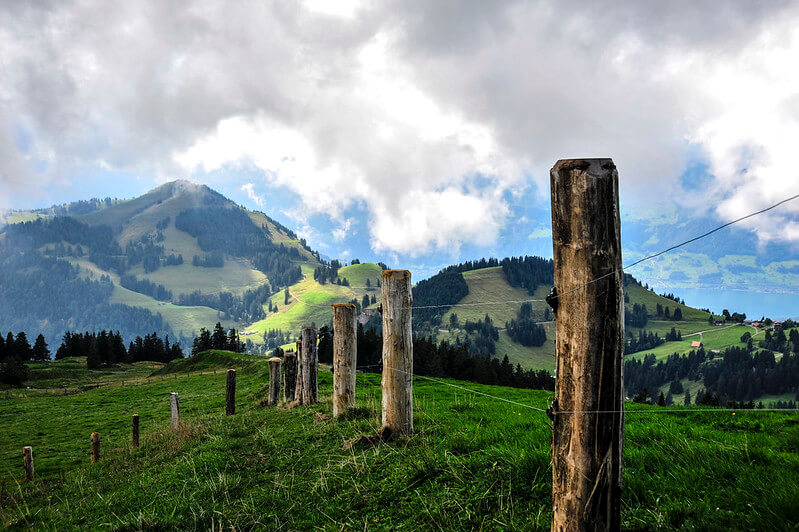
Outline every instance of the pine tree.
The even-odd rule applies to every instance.
[[[284,305],[288,305],[289,303],[290,297],[289,288],[287,287],[285,288],[284,297]]]
[[[685,406],[689,406],[691,403],[691,396],[690,392],[687,388],[685,391],[683,403]]]
[[[36,339],[34,344],[33,351],[33,359],[37,361],[43,361],[50,360],[50,352],[47,345],[45,341],[45,337],[41,334],[39,334]]]
[[[219,350],[225,350],[227,347],[227,336],[220,322],[215,325],[214,331],[212,335],[212,348]]]
[[[15,341],[14,346],[15,355],[19,358],[24,361],[28,361],[32,359],[33,353],[32,349],[27,339],[25,332],[19,332]]]

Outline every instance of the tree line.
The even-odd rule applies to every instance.
[[[127,348],[119,331],[102,330],[98,333],[91,332],[77,333],[66,332],[58,349],[55,356],[57,360],[62,358],[85,356],[87,360],[87,368],[92,369],[122,363],[130,363],[142,361],[167,362],[184,356],[180,343],[171,343],[167,334],[163,340],[155,333],[146,334],[144,337],[138,336],[130,342]]]
[[[90,329],[99,324],[121,332],[126,338],[156,330],[163,334],[171,332],[160,314],[153,314],[148,309],[109,303],[114,288],[110,278],[105,275],[93,278],[84,277],[79,268],[62,259],[46,257],[37,251],[19,245],[17,241],[7,239],[0,244],[0,323],[13,330],[28,330],[35,328],[48,338],[60,338],[65,331]]]
[[[0,335],[0,383],[17,386],[29,378],[29,369],[24,362],[33,361],[45,361],[50,359],[50,351],[43,335],[39,333],[32,348],[25,332],[21,331],[15,336],[10,331],[5,338]]]
[[[520,308],[517,312],[517,318],[512,320],[505,325],[507,333],[513,341],[525,346],[541,346],[547,341],[546,330],[541,324],[536,322],[533,317],[532,303],[527,302],[522,304]],[[544,318],[547,322],[551,317],[551,311],[546,309]]]
[[[192,356],[205,351],[212,350],[225,350],[240,353],[244,352],[245,348],[245,344],[240,341],[239,335],[237,330],[232,328],[226,331],[218,321],[212,332],[205,328],[201,328],[199,334],[193,341]]]
[[[657,390],[666,383],[676,390],[681,388],[680,380],[685,379],[701,382],[707,392],[717,395],[722,403],[729,401],[748,401],[765,394],[778,395],[789,393],[799,393],[799,354],[787,353],[777,360],[772,351],[753,349],[751,344],[745,347],[728,347],[721,356],[715,356],[701,348],[690,352],[686,355],[673,354],[658,363],[653,353],[641,359],[626,361],[624,366],[625,384],[628,395],[634,395],[643,389]]]
[[[414,337],[413,342],[414,371],[416,375],[443,378],[449,378],[487,384],[509,386],[521,388],[554,390],[555,379],[545,370],[525,370],[519,365],[513,366],[506,355],[502,360],[482,354],[472,355],[466,345],[455,346],[445,341],[438,343],[431,337]],[[364,329],[363,325],[357,324],[357,369],[365,372],[380,373],[382,369],[382,335],[373,328]],[[332,362],[333,352],[333,331],[326,325],[319,329],[319,361],[327,363]]]
[[[193,208],[182,211],[175,219],[175,227],[195,237],[200,248],[216,260],[224,254],[239,257],[248,258],[256,269],[266,274],[273,286],[288,286],[302,279],[301,267],[293,265],[302,258],[297,248],[284,246],[282,242],[276,245],[268,237],[268,229],[255,224],[244,209],[213,204],[206,206]],[[197,258],[198,265],[208,265],[208,255],[203,259]]]

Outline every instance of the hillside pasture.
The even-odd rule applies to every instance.
[[[691,348],[692,341],[701,341],[706,351],[715,350],[721,351],[729,347],[743,347],[747,344],[740,342],[741,336],[748,332],[755,334],[755,329],[751,327],[735,325],[731,326],[710,326],[702,334],[687,336],[683,332],[683,340],[667,342],[653,349],[649,349],[626,356],[629,357],[642,358],[648,354],[655,354],[657,360],[662,360],[675,353],[682,355],[698,348]],[[755,341],[761,340],[763,336],[762,331],[758,336],[754,336]]]
[[[375,434],[380,425],[380,375],[358,374],[356,393],[358,407],[339,420],[318,419],[318,412],[330,416],[332,376],[320,371],[320,403],[288,410],[258,407],[266,392],[264,358],[249,357],[252,363],[238,373],[237,415],[224,417],[224,368],[232,361],[217,359],[219,374],[170,378],[147,385],[95,389],[71,396],[0,400],[0,525],[5,527],[53,530],[113,527],[119,529],[386,529],[399,530],[548,529],[551,516],[550,420],[542,413],[524,407],[546,408],[552,393],[414,378],[414,435],[391,444],[358,443],[346,450],[341,445],[362,435]],[[799,420],[794,412],[729,411],[695,408],[686,413],[667,413],[652,406],[627,404],[622,505],[622,528],[645,530],[674,529],[794,529],[799,522]],[[35,482],[17,484],[22,474],[21,446],[33,445],[37,476]],[[169,391],[179,391],[184,425],[179,431],[169,430]],[[89,465],[89,433],[101,432],[103,455],[98,465]],[[142,447],[130,449],[130,415],[135,412],[141,415]],[[512,402],[472,394],[471,389]]]

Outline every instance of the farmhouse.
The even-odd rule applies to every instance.
[[[691,344],[691,348],[700,348],[703,346],[702,342],[698,341],[693,341]]]

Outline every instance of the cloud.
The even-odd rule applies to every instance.
[[[262,208],[265,206],[265,200],[263,196],[257,194],[254,189],[255,185],[252,183],[246,183],[240,187],[240,191],[246,192],[247,196],[257,205]]]
[[[353,225],[356,221],[354,218],[348,218],[337,228],[332,231],[332,235],[335,242],[341,242],[345,240],[350,234],[351,229]]]
[[[369,241],[376,251],[417,255],[437,251],[456,252],[465,242],[487,245],[496,239],[509,215],[507,199],[535,182],[545,191],[549,167],[560,157],[612,156],[619,167],[623,194],[631,204],[647,205],[668,196],[685,203],[678,178],[692,153],[703,153],[712,176],[701,195],[724,220],[761,206],[799,185],[791,154],[799,123],[796,70],[785,66],[799,62],[796,31],[799,7],[793,2],[647,2],[591,1],[345,2],[332,9],[329,2],[207,2],[175,5],[155,0],[131,3],[72,2],[0,4],[0,167],[0,188],[41,188],[100,167],[163,179],[252,164],[263,171],[263,182],[249,182],[241,188],[258,204],[260,186],[284,186],[300,197],[299,221],[305,228],[311,214],[328,214],[341,231],[349,208],[362,207],[369,220]],[[763,240],[799,239],[795,210],[786,210],[756,227]],[[31,145],[26,152],[16,146],[14,133],[21,123],[31,132]]]

